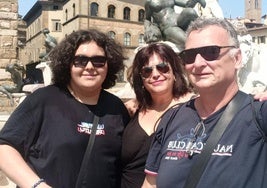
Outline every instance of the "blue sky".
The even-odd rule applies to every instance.
[[[219,0],[219,3],[223,11],[224,16],[227,18],[245,17],[244,16],[244,0]],[[19,4],[19,14],[23,16],[26,14],[35,3],[38,0],[18,0]],[[262,7],[263,5],[262,11],[262,15],[263,15],[267,14],[267,0],[262,0]]]

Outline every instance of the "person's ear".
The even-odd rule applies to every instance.
[[[233,56],[235,64],[235,67],[238,71],[242,66],[242,56],[241,49],[239,48],[233,49],[234,51]]]

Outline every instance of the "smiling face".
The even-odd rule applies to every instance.
[[[193,63],[191,64],[186,64],[185,68],[192,83],[198,90],[212,88],[215,86],[217,88],[223,88],[228,87],[231,85],[236,85],[236,71],[240,68],[241,64],[241,53],[239,49],[235,48],[221,48],[219,56],[216,60],[209,61],[204,58],[199,54],[197,54]],[[192,31],[188,37],[185,45],[186,49],[199,48],[199,47],[215,45],[220,46],[227,46],[232,45],[229,39],[229,35],[226,30],[218,26],[209,26],[201,30]]]
[[[74,91],[79,90],[99,92],[102,88],[102,84],[106,78],[108,66],[106,62],[103,67],[94,67],[90,60],[85,67],[79,66],[75,66],[72,62],[71,67],[71,79],[70,83],[71,87]],[[90,42],[81,44],[78,48],[75,54],[75,56],[91,57],[100,56],[105,56],[105,54],[104,50],[100,47],[93,41]]]
[[[143,84],[146,89],[151,95],[152,97],[156,95],[158,95],[167,94],[167,93],[172,95],[173,84],[174,82],[174,77],[172,69],[168,62],[164,62],[169,66],[169,71],[160,71],[160,70],[162,67],[164,61],[158,55],[154,53],[149,59],[148,63],[147,65],[146,63],[144,67],[151,67],[153,68],[151,73],[149,77],[145,78],[143,78]],[[159,69],[159,71],[157,67],[155,66],[158,65]]]

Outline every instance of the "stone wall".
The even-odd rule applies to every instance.
[[[5,71],[5,68],[7,64],[13,63],[17,62],[17,58],[18,56],[17,52],[18,30],[18,1],[16,0],[0,0],[0,86],[4,84],[12,84],[11,77],[10,73]],[[1,93],[0,94],[0,101],[1,99],[0,108],[0,112],[13,110],[12,109],[10,105],[10,101],[6,96]]]
[[[17,33],[18,25],[18,1],[16,0],[0,0],[0,73],[1,71],[0,78],[0,83],[2,81],[10,78],[10,74],[3,74],[1,73],[5,72],[5,68],[7,64],[17,62],[17,45],[18,31]]]

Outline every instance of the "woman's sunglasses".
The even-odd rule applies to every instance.
[[[213,45],[211,46],[207,46],[196,48],[195,48],[184,50],[181,53],[180,51],[179,57],[180,57],[184,64],[190,64],[194,63],[195,59],[197,54],[200,54],[205,60],[210,61],[216,60],[219,56],[220,54],[220,50],[223,48],[235,48],[235,46],[221,46]]]
[[[152,66],[145,66],[142,68],[140,73],[141,77],[145,79],[146,78],[150,77],[155,66],[158,72],[159,71],[161,73],[168,73],[170,69],[169,65],[167,64],[169,63],[163,62],[156,65]]]
[[[104,56],[94,56],[90,57],[79,55],[81,56],[76,56],[74,57],[74,61],[73,63],[75,67],[86,67],[89,61],[92,63],[93,67],[99,68],[102,67],[106,64],[107,58]]]

